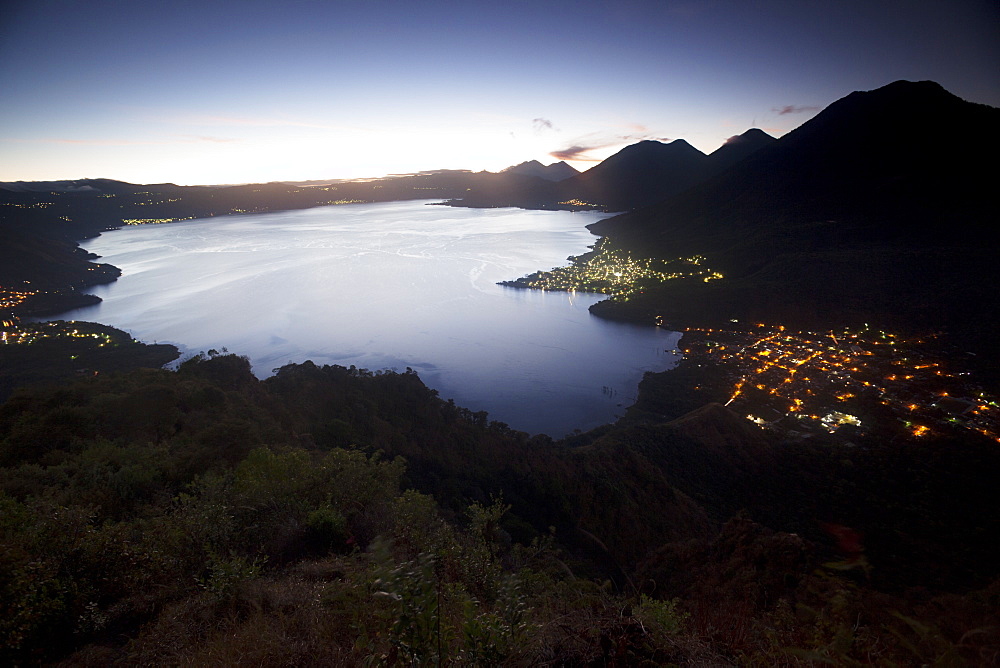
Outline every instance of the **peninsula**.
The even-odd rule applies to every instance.
[[[136,185],[102,179],[0,185],[1,391],[11,393],[0,412],[0,657],[11,664],[261,663],[505,665],[561,661],[569,665],[950,663],[973,665],[996,656],[998,492],[1000,413],[996,273],[997,233],[991,179],[975,158],[995,153],[1000,110],[961,100],[931,82],[900,82],[847,96],[779,140],[753,129],[708,157],[684,142],[639,142],[583,174],[557,178],[529,163],[497,174],[445,171],[345,182],[216,186]],[[140,344],[123,332],[89,323],[35,323],[33,317],[83,303],[88,287],[116,279],[117,271],[76,247],[77,240],[124,226],[316,206],[430,197],[461,206],[594,207],[625,212],[594,225],[595,248],[564,267],[511,278],[510,288],[600,292],[609,296],[592,313],[682,331],[683,362],[673,371],[645,376],[638,400],[618,422],[562,439],[530,435],[439,398],[416,374],[292,362],[261,381],[244,357],[212,349],[165,370],[176,349]],[[918,132],[931,118],[957,129],[950,139]]]

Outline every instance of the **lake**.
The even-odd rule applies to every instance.
[[[173,343],[186,355],[224,347],[251,360],[256,376],[265,377],[286,363],[306,361],[371,369],[414,369],[428,386],[472,411],[481,410],[519,430],[558,437],[613,421],[633,400],[643,373],[672,367],[679,334],[654,327],[611,322],[591,316],[586,308],[602,296],[519,290],[495,285],[538,270],[566,264],[566,256],[582,254],[598,239],[584,228],[607,214],[447,207],[414,201],[320,207],[303,210],[201,219],[169,224],[127,227],[84,242],[83,247],[123,270],[119,281],[92,289],[104,302],[63,314],[59,318],[94,321],[117,327],[146,342]]]

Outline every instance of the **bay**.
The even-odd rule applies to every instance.
[[[584,253],[597,239],[584,228],[605,215],[596,213],[454,208],[413,201],[332,206],[302,210],[201,219],[169,224],[126,227],[87,241],[82,246],[123,270],[118,282],[92,289],[104,302],[63,314],[59,318],[102,322],[130,332],[137,340],[176,344],[186,355],[224,347],[251,360],[256,376],[265,377],[286,363],[306,361],[371,369],[414,369],[428,386],[460,405],[524,431],[560,437],[576,429],[585,430],[613,421],[633,400],[643,372],[671,368],[679,334],[651,326],[616,323],[590,316],[587,308],[603,296],[519,290],[495,285],[531,272],[565,264],[567,256]]]

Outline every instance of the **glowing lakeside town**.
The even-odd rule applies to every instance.
[[[759,426],[796,439],[837,434],[837,440],[849,439],[852,434],[896,432],[912,438],[968,430],[1000,442],[1000,401],[975,385],[968,372],[955,370],[922,350],[929,342],[922,339],[903,339],[894,334],[870,329],[823,333],[787,331],[784,326],[759,324],[747,331],[736,326],[730,330],[685,328],[683,355],[686,363],[716,367],[722,374],[727,395],[723,403]],[[623,302],[653,283],[680,279],[708,281],[723,279],[723,274],[704,267],[705,257],[697,256],[669,261],[633,258],[629,252],[613,248],[605,236],[594,247],[594,252],[571,259],[571,265],[533,274],[501,285],[540,290],[599,292]],[[662,317],[655,324],[665,326]]]
[[[916,438],[971,430],[1000,443],[1000,400],[977,387],[969,374],[924,351],[933,342],[922,339],[905,340],[893,334],[869,329],[825,333],[788,331],[785,327],[760,324],[748,330],[689,329],[685,331],[683,352],[686,363],[712,365],[720,369],[728,397],[725,404],[754,423],[790,437],[805,438],[837,433],[838,440],[873,431],[900,434]]]
[[[46,340],[73,339],[85,339],[99,347],[114,346],[122,342],[120,338],[113,335],[113,329],[91,323],[71,321],[55,321],[17,325],[9,320],[0,322],[0,345],[31,345]],[[128,339],[128,342],[139,343],[133,339]]]
[[[752,328],[712,329],[687,328],[684,337],[684,363],[716,368],[725,379],[725,395],[717,399],[761,427],[794,438],[833,438],[850,441],[852,434],[897,433],[910,438],[969,431],[1000,442],[1000,405],[997,398],[986,394],[967,373],[926,352],[928,342],[918,339],[904,340],[891,333],[868,330],[817,333],[786,331],[784,326],[760,324]],[[615,248],[607,236],[597,241],[592,252],[571,259],[571,264],[500,284],[515,288],[603,293],[613,300],[626,301],[654,284],[675,280],[715,281],[724,275],[705,266],[706,258],[700,255],[670,260],[633,257],[628,251]],[[104,330],[82,329],[83,323],[57,322],[38,324],[20,321],[21,312],[34,300],[57,295],[25,281],[18,285],[0,286],[0,345],[30,345],[44,341],[87,339],[102,346],[135,343],[117,340]],[[123,225],[164,223],[180,219],[122,219]],[[137,193],[136,202],[153,193]],[[87,271],[97,270],[104,265],[92,265]],[[656,325],[668,326],[660,318]]]
[[[634,259],[629,251],[614,248],[607,237],[602,237],[594,246],[592,252],[572,258],[570,266],[555,268],[549,271],[540,271],[513,281],[504,281],[499,284],[509,287],[571,292],[576,291],[608,294],[614,300],[628,301],[632,295],[642,291],[644,286],[671,280],[696,278],[707,282],[724,278],[722,274],[702,266],[705,258],[699,255],[688,258],[665,260],[646,258]]]

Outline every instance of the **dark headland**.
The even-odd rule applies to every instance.
[[[959,99],[933,82],[901,82],[844,97],[780,140],[751,129],[708,156],[682,141],[636,143],[580,175],[528,162],[497,174],[442,170],[375,180],[192,187],[129,184],[105,179],[0,185],[0,306],[3,323],[0,422],[0,661],[13,665],[261,664],[266,665],[991,665],[1000,654],[1000,574],[994,540],[1000,530],[997,251],[995,178],[980,159],[1000,150],[1000,110]],[[144,345],[99,324],[24,321],[85,302],[87,287],[116,279],[117,270],[80,250],[77,241],[122,226],[260,211],[402,199],[443,199],[456,205],[623,210],[591,228],[601,236],[593,252],[558,270],[511,281],[518,287],[605,291],[594,314],[682,329],[685,360],[673,371],[645,376],[638,401],[618,423],[560,440],[522,433],[441,399],[414,374],[292,363],[264,381],[253,377],[245,357],[211,350],[164,371],[177,350]]]

